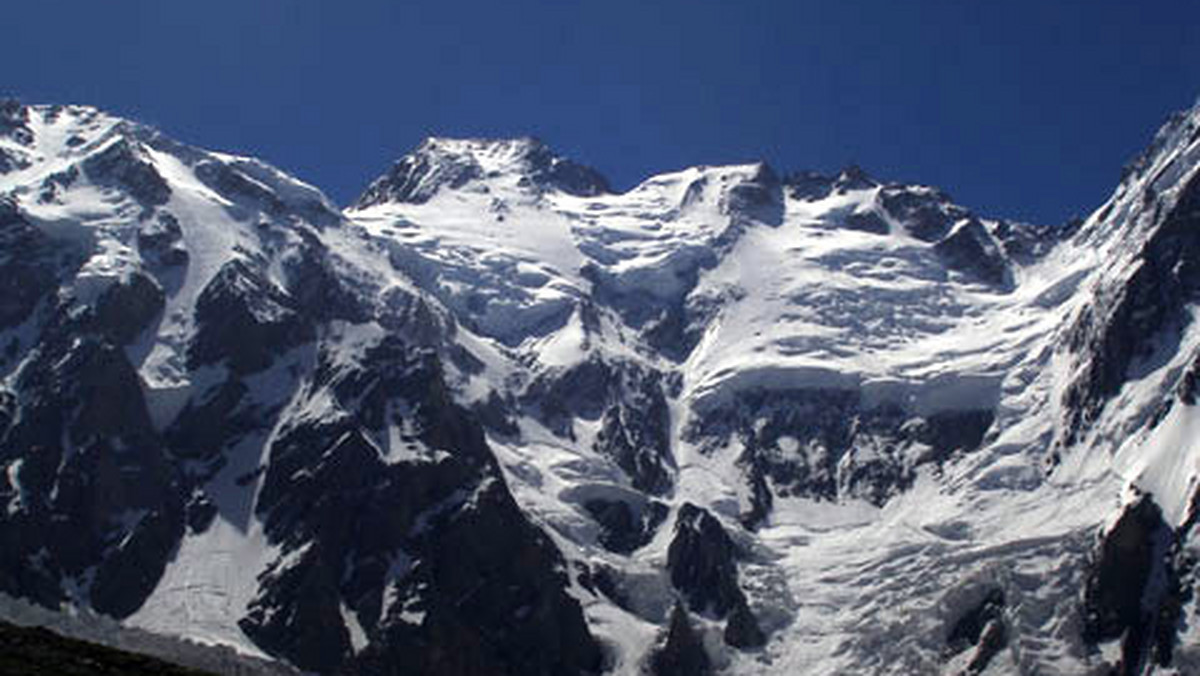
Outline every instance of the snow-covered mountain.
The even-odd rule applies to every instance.
[[[314,188],[254,159],[200,150],[89,108],[3,104],[0,113],[0,590],[46,605],[88,607],[136,627],[221,645],[325,674],[729,674],[1190,673],[1200,668],[1190,533],[1200,504],[1200,449],[1192,439],[1200,364],[1200,332],[1192,323],[1200,280],[1200,107],[1172,118],[1103,206],[1081,224],[1049,228],[978,216],[934,188],[878,182],[860,170],[782,175],[764,164],[682,169],[615,194],[602,176],[532,139],[427,139],[342,212]]]

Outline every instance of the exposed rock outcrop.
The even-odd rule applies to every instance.
[[[120,189],[148,209],[166,204],[172,194],[170,188],[153,164],[146,160],[134,141],[122,137],[114,141],[102,152],[89,156],[82,166],[84,172],[94,183]]]
[[[235,373],[246,374],[258,371],[268,366],[276,355],[311,338],[313,331],[309,319],[296,312],[293,299],[267,279],[248,262],[236,259],[226,263],[200,294],[195,311],[197,330],[189,347],[189,363],[193,368],[225,360]]]
[[[983,672],[991,661],[1008,644],[1008,631],[1004,614],[1006,603],[1003,590],[995,588],[988,591],[980,601],[958,618],[952,626],[946,639],[947,653],[953,655],[969,649],[974,650],[965,670],[965,674],[978,674]]]
[[[1175,539],[1172,529],[1163,521],[1160,507],[1148,496],[1143,496],[1125,507],[1118,519],[1100,540],[1085,579],[1083,606],[1083,638],[1089,645],[1121,639],[1121,658],[1116,671],[1124,676],[1133,676],[1142,673],[1143,666],[1151,659],[1160,659],[1165,665],[1170,659],[1178,610],[1172,599],[1177,598],[1179,590],[1171,588],[1177,583],[1171,557]]]
[[[1069,347],[1080,356],[1082,367],[1064,395],[1067,417],[1067,443],[1072,443],[1082,434],[1084,426],[1095,419],[1104,405],[1125,383],[1131,366],[1149,358],[1165,345],[1174,344],[1191,318],[1184,309],[1200,295],[1200,178],[1199,174],[1183,187],[1173,209],[1157,218],[1154,229],[1141,245],[1130,274],[1117,286],[1101,289],[1094,301],[1079,314],[1067,336]]]
[[[687,611],[682,604],[677,604],[672,610],[664,644],[651,655],[649,667],[651,676],[706,676],[713,673],[712,664],[701,639],[692,627]]]
[[[682,593],[691,611],[721,618],[729,618],[724,635],[727,644],[740,648],[758,647],[765,642],[765,637],[748,605],[747,598],[739,585],[737,559],[740,553],[718,519],[703,509],[686,502],[678,511],[674,537],[668,549],[667,565],[673,586]]]

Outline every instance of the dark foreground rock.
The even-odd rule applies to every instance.
[[[672,611],[671,618],[665,641],[651,656],[649,667],[652,676],[705,676],[712,673],[712,666],[701,639],[691,625],[687,612],[681,604],[677,604]]]
[[[124,651],[84,641],[66,638],[44,628],[21,627],[0,621],[0,674],[28,676],[215,676],[211,673],[186,668],[144,655]]]

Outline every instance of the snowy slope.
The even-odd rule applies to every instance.
[[[707,643],[733,673],[826,673],[921,673],[962,669],[967,659],[945,662],[943,641],[948,626],[991,585],[1006,589],[1012,638],[994,670],[1086,671],[1100,662],[1078,637],[1076,596],[1097,528],[1112,519],[1130,485],[1154,494],[1177,526],[1194,488],[1180,444],[1186,429],[1179,410],[1155,430],[1106,436],[1127,440],[1115,459],[1102,431],[1087,442],[1064,443],[1064,398],[1074,358],[1064,347],[1070,319],[1088,306],[1094,288],[1121,266],[1099,264],[1144,234],[1131,224],[1118,235],[1097,233],[1100,211],[1070,240],[1058,242],[1050,231],[977,218],[953,207],[941,233],[897,204],[897,195],[938,204],[944,197],[924,187],[886,186],[850,173],[839,177],[780,181],[762,166],[697,168],[651,178],[627,193],[578,196],[540,188],[511,165],[475,174],[452,189],[431,190],[417,205],[401,199],[347,211],[376,237],[404,245],[407,266],[433,271],[419,282],[448,302],[465,324],[509,347],[515,360],[550,373],[598,358],[609,363],[631,361],[670,374],[671,442],[675,476],[665,502],[706,506],[736,532],[748,501],[744,440],[708,438],[697,431],[746,393],[850,390],[869,408],[894,406],[913,418],[984,409],[994,413],[979,447],[918,468],[910,489],[878,506],[849,491],[793,497],[774,486],[773,508],[757,532],[742,534],[750,553],[741,570],[753,608],[775,631],[762,651],[744,654]],[[584,503],[598,496],[642,506],[646,500],[595,448],[602,420],[576,419],[567,435],[549,433],[532,412],[516,442],[504,434],[493,439],[518,498],[559,536],[561,547],[594,564],[624,571],[637,596],[661,597],[623,614],[601,602],[589,608],[599,632],[622,644],[621,664],[632,673],[664,622],[675,592],[664,579],[645,587],[666,562],[669,528],[629,557],[606,551]],[[1007,268],[1000,276],[989,259],[977,267],[953,265],[936,245],[975,221]],[[518,270],[538,270],[530,286],[554,291],[555,324],[534,313],[503,312],[515,325],[496,323],[496,308],[515,296],[528,298],[527,312],[545,295],[512,293]],[[1145,175],[1177,189],[1197,167],[1173,138]],[[1154,388],[1141,408],[1159,403],[1193,352],[1185,342],[1172,366],[1146,376]],[[1106,222],[1134,219],[1140,185],[1122,185]],[[664,345],[653,332],[663,321],[693,322],[691,339]],[[795,453],[803,441],[784,434],[775,440],[777,453]],[[495,152],[485,141],[472,141],[482,167]],[[747,186],[762,193],[757,201],[737,192]]]

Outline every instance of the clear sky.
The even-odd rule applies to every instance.
[[[35,103],[87,103],[144,121],[197,146],[259,156],[321,187],[340,203],[350,202],[368,182],[427,135],[538,136],[559,151],[600,170],[622,189],[652,174],[693,165],[766,159],[780,170],[833,170],[854,162],[879,178],[938,185],[967,206],[988,214],[1053,224],[1096,207],[1114,187],[1121,167],[1146,144],[1167,113],[1190,106],[1200,94],[1200,3],[1195,0],[749,0],[433,1],[341,0],[118,0],[24,0],[5,4],[0,42],[0,91]]]

